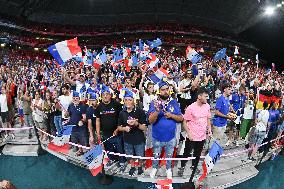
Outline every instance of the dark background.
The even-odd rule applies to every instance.
[[[247,41],[253,43],[256,47],[260,49],[259,58],[267,60],[269,66],[271,66],[272,61],[276,66],[276,70],[280,70],[283,71],[284,69],[284,20],[283,15],[272,15],[274,16],[264,18],[263,20],[245,31],[240,34],[241,37]]]

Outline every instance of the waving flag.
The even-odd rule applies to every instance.
[[[50,45],[52,46],[48,47],[48,50],[54,58],[55,58],[59,65],[64,65],[66,61],[67,61],[73,58],[71,57],[78,56],[82,56],[82,52],[80,47],[78,46],[78,42],[77,38],[72,39],[59,42],[54,45]]]
[[[239,47],[237,46],[235,46],[234,55],[239,55],[240,54],[239,51]]]
[[[220,158],[221,154],[222,156],[223,151],[222,147],[215,141],[212,145],[210,150],[208,154],[205,157],[204,161],[202,165],[203,170],[203,174],[199,177],[198,181],[201,182],[209,173],[213,168],[214,166]]]
[[[138,64],[138,60],[137,56],[133,55],[130,59],[125,59],[124,61],[125,67],[127,72],[129,72],[132,66],[137,66]]]
[[[159,61],[159,59],[152,53],[148,55],[148,58],[150,59],[146,60],[147,65],[148,63],[149,69],[150,69],[154,68],[156,65],[157,67],[157,65]]]
[[[139,49],[140,51],[144,51],[144,45],[142,40],[140,38],[139,41]]]
[[[226,48],[223,48],[217,52],[213,58],[214,61],[217,61],[222,59],[226,57]]]
[[[232,62],[233,64],[233,58],[226,55],[226,61],[231,64]]]
[[[84,158],[87,163],[88,163],[88,167],[91,172],[92,175],[95,176],[101,172],[102,171],[103,157],[103,151],[102,146],[103,145],[99,144],[89,151],[88,152],[84,154]]]
[[[107,56],[105,50],[106,47],[105,46],[99,54],[98,53],[93,63],[93,66],[98,69],[103,64],[107,61]]]
[[[157,189],[173,189],[172,183],[172,179],[165,179],[161,180],[157,180],[157,184],[155,185]]]
[[[195,64],[200,61],[201,61],[202,57],[202,56],[195,51],[192,47],[188,46],[186,50],[186,55],[187,59],[193,63],[194,64]]]
[[[162,45],[162,43],[161,39],[157,38],[156,40],[151,41],[147,41],[147,43],[151,49],[157,48],[158,47]]]
[[[93,61],[94,63],[93,58],[93,54],[94,53],[90,52],[86,47],[84,51],[85,52],[85,56],[83,57],[83,61],[85,65],[93,65]]]
[[[124,47],[123,50],[123,59],[125,59],[125,58],[130,56],[131,55],[130,52],[131,54],[131,49],[127,47]]]
[[[48,144],[48,149],[50,149],[50,150],[62,153],[67,154],[69,150],[69,140],[72,132],[73,126],[74,125],[67,125],[69,126],[64,126],[62,131]]]
[[[149,77],[149,79],[150,79],[156,84],[160,82],[164,77],[168,77],[169,75],[167,71],[168,70],[162,69],[164,68],[159,68],[154,74]]]
[[[116,49],[115,51],[114,49],[113,56],[113,61],[115,62],[119,62],[123,60],[123,51],[120,49]]]

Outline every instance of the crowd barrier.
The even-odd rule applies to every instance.
[[[174,161],[187,160],[192,160],[196,158],[196,157],[177,158],[162,158],[146,157],[130,155],[112,152],[104,150],[103,151],[104,153],[122,157],[137,159],[146,160],[169,160]],[[247,152],[253,149],[254,148],[248,148],[246,149],[230,153],[220,155],[222,156],[220,157],[227,157],[236,156]],[[10,131],[21,130],[26,130],[34,128],[32,127],[23,127],[21,128],[0,128],[0,131],[6,130]],[[85,146],[71,142],[68,142],[68,144],[73,146],[82,148],[86,150],[90,150],[91,148],[92,147]],[[278,140],[284,137],[284,134],[279,137],[276,138],[257,146],[258,148]],[[55,138],[56,136],[50,134],[38,128],[35,128],[39,131],[43,133],[52,138]],[[115,136],[112,136],[101,143],[103,143]],[[206,157],[204,156],[199,157],[203,159]]]

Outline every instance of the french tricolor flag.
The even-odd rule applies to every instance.
[[[153,68],[158,64],[159,60],[156,56],[157,55],[155,55],[151,53],[152,54],[149,54],[148,58],[150,59],[146,60],[146,62],[148,65],[149,69],[152,69]]]
[[[95,176],[101,172],[103,167],[103,149],[101,144],[97,145],[92,149],[91,150],[84,154],[84,158],[87,163],[88,163],[88,167],[91,172],[92,175]]]
[[[201,182],[202,182],[209,173],[213,168],[214,166],[220,158],[220,157],[223,153],[223,150],[221,146],[215,141],[212,145],[210,150],[209,152],[205,157],[204,161],[202,165],[203,172],[201,176],[199,177],[198,181]]]
[[[172,179],[166,179],[162,180],[158,180],[156,185],[155,185],[157,189],[173,189],[172,183]]]
[[[186,55],[187,59],[193,63],[194,64],[195,64],[201,60],[202,56],[195,51],[192,47],[188,46],[186,50]]]
[[[78,46],[78,42],[77,38],[75,38],[73,39],[67,40],[59,42],[54,45],[50,45],[52,46],[48,47],[48,50],[54,58],[55,58],[59,65],[64,65],[65,62],[71,59],[75,56],[82,56],[82,51],[79,45]]]
[[[48,149],[50,149],[50,150],[66,154],[69,152],[69,141],[72,131],[72,130],[74,126],[72,125],[66,125],[68,126],[64,126],[62,131],[48,144]]]
[[[159,68],[154,74],[149,77],[155,84],[159,83],[162,79],[162,78],[167,77],[169,76],[168,72],[166,72],[168,71],[162,68]]]
[[[239,51],[239,47],[237,46],[235,46],[234,55],[239,55],[240,54]]]

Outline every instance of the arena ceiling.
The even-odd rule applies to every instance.
[[[0,13],[22,17],[30,21],[54,23],[61,24],[84,25],[106,25],[117,24],[140,23],[175,23],[195,25],[205,26],[214,29],[236,34],[240,33],[260,20],[263,7],[263,1],[257,0],[0,0]]]

